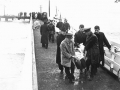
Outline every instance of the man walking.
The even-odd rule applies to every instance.
[[[98,38],[99,47],[100,53],[100,61],[102,61],[102,66],[104,66],[104,48],[103,48],[105,43],[105,45],[106,45],[109,50],[110,50],[111,46],[108,41],[104,33],[102,32],[100,32],[100,27],[96,25],[94,28],[95,30],[95,34]],[[99,63],[100,65],[100,62]]]
[[[53,25],[53,21],[51,19],[49,26],[48,24],[49,32],[49,41],[53,41],[51,42],[54,43],[54,38],[55,30],[55,26]]]
[[[42,25],[40,29],[41,39],[42,47],[45,47],[47,50],[48,46],[48,41],[49,35],[49,31],[47,23],[47,21],[45,21],[43,25]]]

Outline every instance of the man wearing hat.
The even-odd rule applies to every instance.
[[[111,46],[108,41],[104,33],[102,32],[100,32],[100,28],[97,24],[94,28],[95,30],[94,34],[98,37],[99,46],[100,54],[100,61],[102,61],[102,66],[104,66],[104,47],[103,49],[104,43],[106,45],[109,50],[110,50]],[[99,63],[100,65],[100,62]]]
[[[99,61],[99,49],[97,36],[91,32],[91,28],[87,28],[84,30],[87,36],[86,39],[85,47],[85,51],[87,51],[86,58],[87,56],[86,64],[87,68],[87,72],[89,71],[89,67],[91,64],[91,69],[90,76],[88,76],[88,79],[91,80],[92,80],[92,79],[97,72],[97,65]]]
[[[71,82],[75,79],[74,76],[74,74],[75,66],[73,62],[75,53],[74,48],[74,44],[72,40],[72,38],[73,34],[69,32],[66,34],[66,35],[65,39],[61,42],[60,46],[61,52],[61,64],[64,66],[65,70],[66,76],[69,80]]]

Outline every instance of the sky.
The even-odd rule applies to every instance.
[[[120,2],[116,3],[115,4],[115,0],[50,0],[51,2],[51,17],[55,16],[56,12],[56,6],[58,11],[58,14],[62,13],[61,14],[61,15],[63,18],[67,18],[69,23],[77,30],[80,24],[84,24],[86,28],[87,27],[92,27],[92,28],[96,25],[100,25],[102,29],[105,29],[105,31],[109,31],[109,29],[114,31],[117,30],[117,31],[120,30],[120,24],[119,26],[120,20]],[[40,4],[42,8],[42,11],[48,12],[48,4],[49,0],[0,0],[0,14],[3,14],[4,12],[3,6],[5,3],[6,7],[6,11],[5,13],[11,14],[15,14],[17,15],[19,11],[28,12],[34,11],[36,12],[40,11]]]

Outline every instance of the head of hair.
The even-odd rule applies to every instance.
[[[93,28],[95,29],[99,29],[100,31],[100,27],[97,25]]]
[[[80,28],[84,28],[84,25],[82,24],[78,27]]]

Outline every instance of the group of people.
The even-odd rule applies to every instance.
[[[65,70],[66,78],[71,82],[73,82],[75,79],[74,73],[75,69],[75,61],[80,59],[75,55],[75,47],[80,48],[82,48],[78,46],[81,44],[83,44],[84,48],[83,52],[84,54],[84,59],[83,57],[81,61],[84,60],[85,62],[85,68],[80,69],[80,74],[88,75],[87,76],[88,80],[92,80],[93,78],[97,73],[97,69],[99,68],[100,64],[101,61],[102,63],[102,67],[103,67],[105,62],[104,57],[104,46],[108,47],[109,51],[111,48],[111,46],[108,41],[104,33],[102,32],[100,32],[100,28],[97,24],[94,28],[94,32],[91,31],[91,28],[84,28],[84,26],[82,23],[79,27],[79,30],[75,33],[74,38],[73,40],[73,34],[69,32],[70,30],[70,25],[65,18],[64,22],[64,24],[60,18],[59,21],[56,25],[56,27],[60,30],[56,38],[57,47],[56,58],[56,62],[58,65],[59,70],[60,68],[60,72],[62,75]],[[44,21],[44,24],[41,26],[40,31],[41,35],[41,39],[42,47],[48,48],[48,44],[49,40],[53,40],[51,41],[54,42],[55,26],[52,21],[48,23],[47,21]]]
[[[100,32],[100,27],[96,25],[94,28],[94,34],[91,30],[91,28],[84,28],[84,26],[82,23],[79,27],[79,31],[75,33],[74,38],[74,42],[73,39],[73,34],[68,32],[66,32],[63,30],[62,29],[57,37],[57,46],[56,63],[57,63],[59,68],[61,72],[59,73],[63,74],[65,68],[66,79],[67,77],[71,83],[72,82],[75,80],[74,74],[75,66],[75,61],[79,59],[75,54],[75,49],[73,48],[77,47],[78,48],[80,44],[83,44],[84,46],[84,50],[83,50],[85,63],[85,69],[80,70],[81,74],[86,73],[83,75],[87,75],[88,80],[92,80],[95,75],[96,75],[98,67],[100,66],[100,62],[102,61],[102,66],[104,66],[104,45],[108,47],[109,51],[111,48],[111,46],[108,41],[104,33],[102,32]],[[90,67],[91,65],[91,69]]]
[[[55,26],[53,20],[48,20],[50,21],[46,20],[45,20],[43,25],[41,25],[40,29],[41,39],[42,47],[46,48],[47,50],[48,46],[49,41],[50,42],[54,43],[55,41],[54,34],[55,36]]]
[[[55,27],[54,20],[51,20],[45,19],[44,22],[43,26],[42,24],[40,28],[41,39],[42,47],[45,47],[47,50],[48,46],[48,42],[50,42],[54,43],[55,41]],[[61,31],[68,32],[69,29],[70,31],[70,26],[68,22],[67,23],[67,19],[64,20],[64,22],[62,22],[62,19],[59,19],[59,21],[56,25],[57,28]]]

